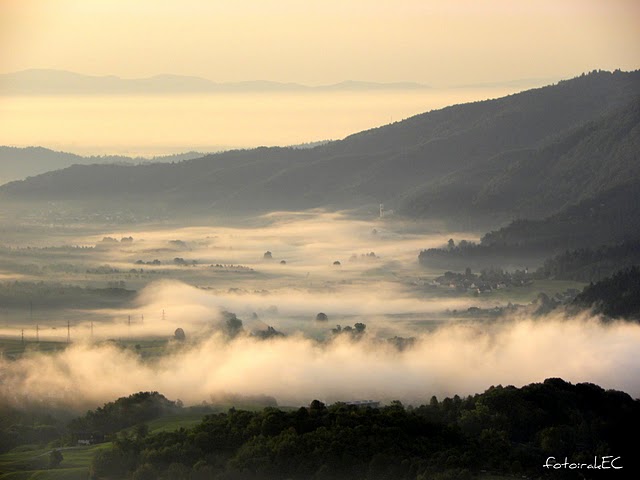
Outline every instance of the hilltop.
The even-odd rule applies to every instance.
[[[121,155],[83,156],[66,152],[56,151],[41,147],[18,147],[0,146],[0,184],[29,177],[79,164],[135,164],[145,162],[173,162],[202,157],[204,153],[194,152],[189,152],[171,155],[151,157],[133,157]]]

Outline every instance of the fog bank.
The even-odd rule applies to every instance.
[[[489,385],[510,384],[518,386],[550,377],[561,377],[570,382],[590,382],[627,392],[634,396],[640,395],[640,358],[636,355],[640,337],[640,325],[628,323],[603,324],[594,319],[585,317],[568,320],[549,318],[542,320],[520,319],[481,325],[449,325],[419,336],[414,347],[402,351],[366,335],[358,342],[344,337],[323,343],[297,335],[265,341],[246,336],[228,342],[220,333],[214,333],[198,342],[184,344],[154,361],[144,361],[136,354],[108,344],[79,343],[54,354],[31,353],[15,361],[2,360],[0,364],[2,396],[15,405],[51,401],[79,408],[91,407],[142,390],[157,390],[173,400],[179,398],[188,404],[199,403],[219,394],[268,395],[275,397],[280,405],[305,405],[315,398],[328,402],[370,399],[385,401],[396,399],[415,405],[428,402],[430,396],[463,395],[484,391]]]

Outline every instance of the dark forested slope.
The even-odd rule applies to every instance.
[[[77,166],[0,187],[0,196],[6,200],[55,201],[59,200],[98,201],[102,203],[160,203],[173,210],[256,213],[276,209],[301,209],[313,207],[347,208],[384,203],[415,216],[451,216],[470,219],[496,215],[502,220],[530,212],[543,216],[556,213],[558,209],[637,177],[638,99],[640,95],[640,72],[616,72],[595,72],[554,85],[498,99],[459,105],[418,115],[407,120],[360,133],[313,149],[269,148],[228,152],[168,165],[115,166],[111,165]],[[543,194],[547,201],[530,200]]]
[[[613,275],[587,287],[573,300],[573,307],[586,308],[592,307],[594,311],[612,318],[620,318],[640,320],[640,267],[636,265],[630,268],[622,270]]]
[[[152,160],[147,158],[116,155],[94,156],[82,156],[66,152],[55,151],[41,147],[26,147],[22,148],[16,147],[0,146],[0,184],[64,168],[78,164],[90,164],[137,163]],[[202,153],[192,152],[152,158],[153,161],[172,162],[201,157]]]
[[[460,210],[478,214],[494,213],[523,218],[546,216],[583,201],[628,185],[640,186],[640,98],[635,98],[625,105],[581,126],[560,135],[552,136],[539,147],[507,151],[496,156],[473,163],[444,177],[426,190],[410,199],[407,209],[418,215],[446,211],[450,213]]]
[[[640,417],[640,403],[623,392],[609,390],[587,383],[573,385],[557,378],[521,387],[492,387],[483,393],[463,399],[457,396],[439,401],[434,396],[428,405],[407,409],[399,402],[380,408],[365,408],[339,403],[328,407],[316,399],[308,407],[288,412],[273,408],[252,412],[232,409],[226,414],[210,415],[193,428],[150,435],[123,435],[114,440],[112,448],[99,451],[92,462],[93,478],[150,478],[295,479],[470,479],[487,472],[523,478],[558,478],[602,478],[612,471],[610,462],[616,457],[615,465],[628,475],[638,474],[632,439]],[[574,468],[561,471],[545,469],[545,463],[564,462],[565,458],[585,466],[579,472]],[[603,456],[609,456],[608,473],[587,469],[586,465],[602,464]]]

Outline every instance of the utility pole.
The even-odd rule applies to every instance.
[[[70,341],[70,322],[68,319],[67,324],[67,342],[69,345]]]
[[[36,342],[39,343],[39,325],[36,325]]]
[[[131,335],[131,315],[128,315],[128,336],[130,339]]]
[[[24,329],[21,329],[21,342],[23,346],[24,344]]]
[[[93,321],[91,321],[90,328],[90,337],[93,342],[94,335],[93,328]]]

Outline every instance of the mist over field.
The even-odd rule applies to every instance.
[[[445,245],[449,236],[473,238],[474,233],[438,233],[436,223],[430,226],[432,234],[415,233],[416,223],[353,218],[345,213],[313,212],[275,212],[238,226],[219,226],[117,230],[73,238],[73,245],[85,247],[81,255],[64,260],[67,252],[56,253],[56,262],[71,262],[68,275],[90,285],[96,283],[96,275],[72,273],[102,266],[104,271],[118,271],[108,277],[139,289],[126,307],[77,309],[69,331],[73,344],[61,351],[41,354],[34,343],[19,360],[2,360],[3,399],[17,406],[47,401],[81,410],[136,391],[153,390],[194,405],[227,394],[272,396],[282,405],[301,406],[316,398],[329,402],[369,399],[386,402],[396,399],[413,404],[424,403],[433,395],[471,394],[493,384],[523,384],[557,376],[575,382],[588,381],[640,395],[640,362],[634,353],[640,339],[640,325],[620,322],[606,324],[586,313],[570,317],[559,311],[543,316],[532,316],[532,310],[507,312],[494,319],[475,319],[459,315],[474,307],[491,308],[505,305],[510,299],[442,293],[435,295],[424,289],[430,272],[416,264],[419,248]],[[38,311],[27,332],[31,339],[37,321],[41,341],[66,341],[66,310],[54,310],[45,317]],[[119,342],[144,345],[147,339],[170,339],[163,354],[145,358],[136,349],[119,347]],[[337,335],[331,329],[359,323],[367,325],[363,335]],[[242,321],[239,331],[230,335],[225,323],[229,318],[229,311]],[[256,335],[271,327],[285,335],[263,339]],[[18,325],[0,327],[1,334],[16,337]],[[387,339],[396,337],[412,340],[401,348]],[[174,339],[174,330],[183,329],[186,340]],[[318,312],[326,313],[327,321],[316,320]],[[33,249],[31,259],[37,259],[41,251]],[[25,251],[14,245],[12,253]]]
[[[189,342],[173,345],[161,359],[143,362],[136,354],[106,343],[96,345],[83,340],[61,352],[48,355],[28,353],[18,361],[2,363],[3,400],[17,406],[44,402],[79,409],[90,407],[136,391],[160,391],[170,398],[179,398],[187,404],[198,404],[224,394],[273,396],[280,405],[298,406],[307,404],[315,397],[327,402],[373,399],[386,402],[397,399],[416,405],[426,403],[433,394],[439,397],[478,392],[490,385],[522,385],[551,377],[560,377],[572,382],[594,382],[606,388],[621,389],[633,395],[640,395],[640,361],[635,354],[640,337],[640,325],[624,323],[606,325],[586,316],[570,319],[556,317],[505,319],[497,323],[482,325],[467,324],[446,325],[418,335],[415,345],[401,351],[375,336],[375,330],[360,339],[338,338],[322,343],[305,336],[303,331],[293,332],[287,337],[262,340],[243,335],[229,341],[217,328],[216,316],[210,316],[210,334],[192,335],[198,326],[186,323]]]
[[[119,230],[74,237],[52,235],[34,239],[34,247],[8,242],[5,256],[25,271],[20,277],[5,277],[23,281],[58,281],[63,278],[89,288],[102,288],[109,285],[136,290],[135,298],[122,308],[74,307],[46,312],[47,303],[33,294],[16,307],[35,306],[29,332],[38,321],[41,338],[66,340],[66,315],[73,313],[72,337],[83,339],[89,335],[91,322],[95,322],[93,331],[98,338],[169,335],[179,326],[191,333],[199,333],[209,327],[223,309],[235,313],[253,328],[266,328],[265,322],[289,334],[302,329],[327,334],[328,327],[313,321],[317,313],[324,312],[330,317],[329,325],[366,319],[368,323],[397,314],[408,315],[414,320],[422,315],[436,314],[448,309],[465,309],[479,301],[460,298],[428,298],[415,292],[423,270],[417,268],[416,255],[421,247],[445,244],[448,237],[442,233],[419,234],[412,231],[417,225],[401,222],[386,226],[377,219],[355,219],[344,213],[318,211],[304,212],[275,212],[252,220],[242,226],[213,226]],[[17,316],[7,309],[5,327],[0,330],[8,335],[17,335],[19,326],[10,322]],[[394,320],[392,328],[399,334],[412,333],[403,320]],[[120,327],[132,318],[125,334]]]

